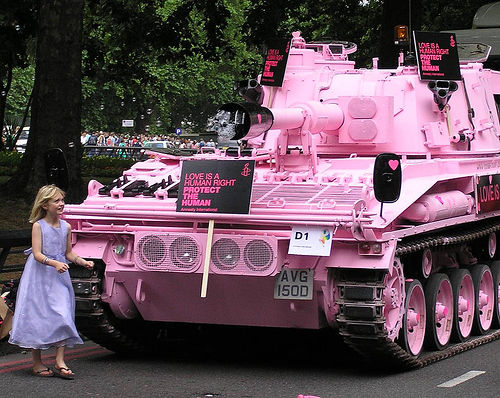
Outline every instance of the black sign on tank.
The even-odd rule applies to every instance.
[[[421,80],[461,80],[457,43],[456,38],[454,33],[429,32],[420,32],[414,31],[414,41],[417,54],[417,59],[419,74]]]
[[[182,166],[176,212],[205,212],[216,213],[245,214],[249,213],[255,162],[254,160],[184,160]]]
[[[281,87],[283,83],[290,47],[290,41],[283,39],[274,39],[269,42],[263,69],[260,81],[261,85],[274,86]]]

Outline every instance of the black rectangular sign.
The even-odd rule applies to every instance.
[[[420,32],[414,31],[414,41],[416,49],[419,74],[421,80],[461,80],[460,69],[456,39],[454,33],[427,32]]]
[[[497,210],[500,210],[500,174],[481,176],[476,177],[477,205],[477,213],[480,214]]]
[[[183,162],[176,211],[181,212],[208,212],[217,213],[248,214],[249,212],[255,162],[255,160],[187,160]]]
[[[283,39],[275,39],[269,43],[260,83],[263,85],[281,87],[283,82],[290,46],[290,41]]]

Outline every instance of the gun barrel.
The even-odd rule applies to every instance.
[[[246,140],[257,137],[270,129],[291,129],[304,128],[311,133],[316,134],[320,132],[337,130],[342,124],[344,120],[343,112],[337,104],[323,104],[319,102],[298,103],[288,108],[266,108],[254,103],[228,103],[219,108],[216,115],[209,123],[209,128],[217,133],[221,140]]]

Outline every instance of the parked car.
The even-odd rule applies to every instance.
[[[150,148],[154,149],[159,148],[169,148],[171,145],[169,141],[159,140],[157,141],[145,141],[142,146],[145,148]]]
[[[27,143],[30,129],[30,127],[24,127],[18,139],[15,144],[15,148],[17,152],[24,153],[26,148]]]

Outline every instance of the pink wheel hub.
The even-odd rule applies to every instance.
[[[442,303],[438,302],[437,304],[436,302],[436,312],[435,310],[436,316],[436,322],[440,322],[447,317],[449,311],[448,310],[448,309],[445,304],[444,306]]]
[[[411,330],[420,323],[421,315],[417,312],[412,308],[411,307],[408,311],[407,316],[407,321],[408,329]]]
[[[462,269],[459,269],[452,271],[451,276],[452,287],[454,292],[455,308],[456,313],[454,318],[455,340],[461,342],[466,340],[470,335],[472,331],[475,307],[475,298],[473,281],[469,271]]]
[[[418,356],[422,349],[425,340],[426,322],[426,304],[424,292],[422,285],[419,280],[408,280],[405,285],[405,292],[406,296],[405,301],[405,313],[403,319],[403,326],[400,331],[399,339],[398,343],[408,352],[414,356]]]
[[[470,307],[469,305],[469,301],[463,297],[461,296],[459,296],[458,303],[458,311],[459,315],[462,315],[468,311]]]
[[[483,277],[481,280],[479,294],[478,299],[479,319],[483,328],[483,329],[487,330],[491,327],[493,311],[494,303],[493,297],[494,295],[493,286],[493,282],[491,272],[487,271],[488,272],[484,272]]]
[[[479,293],[479,300],[478,305],[480,309],[482,309],[486,306],[487,306],[489,302],[489,299],[488,294],[481,290]]]
[[[385,326],[389,337],[392,341],[396,338],[401,327],[402,320],[404,313],[404,283],[405,283],[402,271],[402,267],[399,259],[395,258],[391,272],[386,276],[384,294],[384,308]]]
[[[449,342],[451,336],[453,319],[453,296],[450,282],[448,280],[444,280],[441,284],[439,290],[436,301],[435,310],[435,319],[436,337],[443,346]]]
[[[489,267],[485,265],[479,264],[473,267],[472,276],[474,281],[475,295],[476,300],[475,307],[476,310],[475,315],[475,325],[476,331],[480,334],[484,334],[491,328],[494,316],[495,298],[495,290],[492,273]]]

